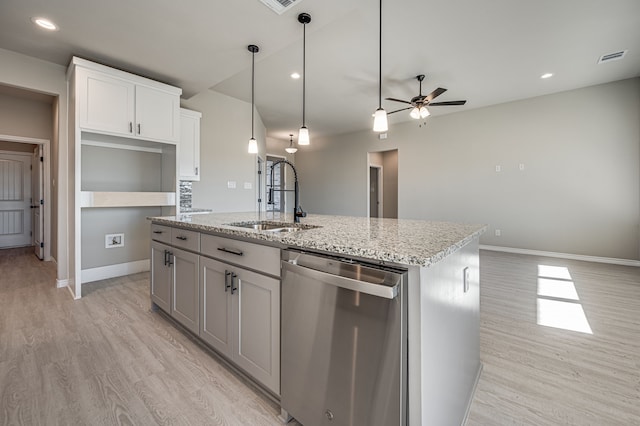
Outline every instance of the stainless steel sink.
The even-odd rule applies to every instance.
[[[240,222],[225,224],[227,226],[237,227],[251,229],[258,231],[264,231],[276,233],[293,232],[309,229],[318,228],[317,226],[306,224],[297,224],[285,222],[259,221],[253,221],[251,222]]]

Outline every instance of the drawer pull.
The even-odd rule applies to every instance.
[[[243,256],[243,252],[239,250],[229,249],[223,247],[221,248],[217,248],[217,250],[232,254],[240,256]]]
[[[154,230],[153,233],[156,234],[162,234],[163,232],[164,231]]]
[[[185,236],[178,236],[175,238],[183,241],[187,241],[185,240],[189,239]]]

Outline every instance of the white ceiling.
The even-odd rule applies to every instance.
[[[108,0],[3,0],[0,9],[0,47],[67,66],[73,54],[182,87],[185,99],[208,88],[250,102],[251,53],[247,52],[247,44],[258,44],[261,50],[256,56],[256,105],[270,136],[284,140],[301,125],[302,80],[292,80],[289,75],[302,69],[302,25],[296,20],[299,12],[310,12],[313,21],[307,25],[307,124],[313,137],[371,128],[373,111],[377,108],[378,62],[378,2],[374,0],[302,0],[281,16],[256,0]],[[427,93],[439,86],[448,89],[437,101],[467,99],[465,106],[431,108],[433,115],[454,112],[618,80],[640,76],[640,0],[383,0],[383,96],[408,99],[417,94],[416,74],[426,74],[422,92]],[[29,18],[42,15],[59,24],[60,31],[48,33],[35,27]],[[600,55],[628,49],[625,59],[598,65]],[[382,101],[388,112],[403,107],[400,103]],[[410,120],[404,112],[392,115],[392,123]],[[554,72],[554,77],[541,81],[540,74]]]

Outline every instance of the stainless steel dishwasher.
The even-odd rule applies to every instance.
[[[281,338],[281,407],[305,426],[331,425],[378,426],[405,426],[407,421],[407,346],[406,271],[332,256],[289,249],[283,251],[282,265]]]

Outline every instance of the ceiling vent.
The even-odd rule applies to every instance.
[[[264,4],[268,7],[275,12],[280,15],[282,14],[300,2],[302,0],[260,0],[260,2]]]
[[[599,64],[608,62],[622,59],[626,54],[628,50],[623,50],[625,51],[620,51],[608,54],[603,55],[599,58],[598,63]]]

